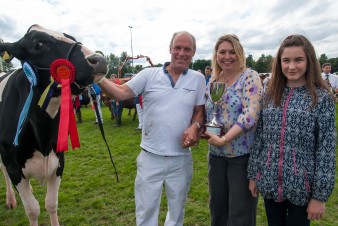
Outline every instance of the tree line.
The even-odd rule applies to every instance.
[[[248,57],[246,57],[246,64],[248,68],[251,68],[259,73],[271,73],[273,61],[274,59],[271,55],[267,55],[263,54],[255,61],[252,55],[248,55]],[[321,65],[325,63],[331,63],[331,73],[338,72],[338,57],[329,59],[326,55],[327,54],[323,54],[318,58],[320,65]],[[211,60],[196,60],[190,65],[192,69],[197,70],[201,70],[204,74],[204,69],[207,65],[211,66]]]
[[[108,72],[107,74],[109,78],[113,74],[118,75],[119,69],[123,78],[125,74],[136,74],[144,68],[150,66],[144,66],[140,64],[135,64],[133,67],[132,60],[127,61],[123,67],[121,67],[126,58],[131,56],[125,51],[118,56],[112,53],[105,55],[105,57],[108,63]],[[272,64],[274,59],[271,55],[262,54],[256,61],[250,53],[246,58],[246,63],[248,68],[251,68],[259,73],[271,73]],[[204,73],[205,66],[211,66],[211,60],[198,59],[190,63],[189,69],[200,70]],[[338,72],[338,57],[329,59],[326,54],[322,54],[319,58],[320,65],[327,62],[331,63],[331,67],[332,69],[331,73]],[[1,58],[2,64],[0,70],[7,72],[13,70],[13,64],[4,62]],[[162,66],[162,63],[153,66]]]
[[[246,63],[248,68],[251,68],[259,73],[271,73],[272,64],[274,59],[271,55],[262,54],[256,61],[250,53],[246,58]],[[108,75],[114,74],[118,74],[118,67],[128,56],[127,52],[123,52],[120,56],[118,56],[111,54],[106,57],[109,67]],[[189,69],[200,70],[204,73],[205,66],[211,66],[211,59],[209,60],[202,59],[198,59],[190,63]],[[338,72],[338,57],[329,59],[326,55],[327,54],[323,54],[318,58],[320,65],[327,62],[331,63],[331,67],[332,69],[331,73]],[[142,65],[135,65],[133,69],[132,67],[131,61],[128,61],[121,70],[121,74],[123,75],[127,73],[131,73],[136,74],[144,68]],[[161,66],[164,64],[157,64],[156,66]]]

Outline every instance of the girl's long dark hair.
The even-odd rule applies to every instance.
[[[324,81],[321,76],[321,69],[319,61],[317,60],[315,51],[313,46],[309,40],[305,36],[301,35],[291,35],[285,38],[278,50],[277,55],[274,60],[272,70],[271,80],[269,81],[265,101],[266,106],[271,100],[275,107],[281,107],[281,104],[283,93],[286,87],[287,79],[285,75],[283,74],[281,64],[281,56],[284,51],[284,49],[288,47],[299,46],[303,48],[307,59],[307,68],[305,74],[306,82],[306,86],[308,89],[311,96],[312,102],[312,108],[316,106],[318,99],[318,94],[316,90],[317,87],[322,88],[330,92],[331,92],[328,86]]]

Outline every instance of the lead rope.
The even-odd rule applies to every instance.
[[[93,103],[95,110],[96,115],[98,120],[99,127],[104,141],[107,147],[111,162],[114,168],[117,182],[119,182],[117,170],[115,166],[111,152],[105,137],[105,132],[104,134],[103,126],[100,114],[99,115],[98,104],[96,100],[96,93],[92,85],[90,86],[89,87],[90,90],[89,90]]]

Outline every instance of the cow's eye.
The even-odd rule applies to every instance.
[[[34,44],[36,45],[33,47],[37,50],[41,49],[43,45],[43,43],[42,42],[38,42]]]

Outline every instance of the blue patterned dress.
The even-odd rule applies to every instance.
[[[311,98],[307,88],[304,86],[296,88],[286,88],[282,100],[281,107],[275,107],[270,103],[262,109],[257,128],[254,145],[251,150],[248,169],[248,178],[256,181],[258,189],[265,199],[272,199],[278,202],[288,200],[295,205],[306,206],[311,198],[326,202],[333,190],[335,181],[336,159],[336,144],[337,138],[335,112],[335,105],[331,94],[321,89],[317,88],[318,98],[318,104],[313,108],[311,108]]]
[[[240,76],[236,82],[226,89],[222,97],[222,104],[218,107],[217,111],[219,114],[217,119],[224,127],[225,131],[228,131],[232,126],[236,124],[242,128],[244,132],[235,139],[224,146],[220,147],[209,145],[209,150],[211,154],[226,157],[234,157],[248,154],[254,138],[255,126],[258,120],[260,108],[260,102],[263,90],[260,78],[257,73],[257,72],[247,68]],[[211,121],[213,114],[213,104],[208,97],[206,104],[207,122]]]

